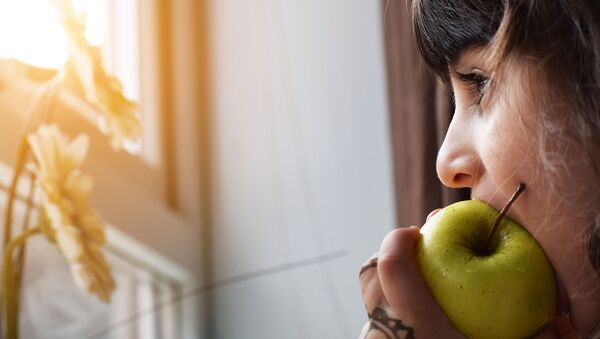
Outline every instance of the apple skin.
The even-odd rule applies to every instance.
[[[488,233],[499,212],[483,201],[469,200],[452,204],[432,216],[422,228],[417,250],[417,260],[424,278],[434,297],[454,326],[468,338],[527,338],[533,336],[553,318],[556,307],[556,284],[553,269],[543,250],[532,236],[520,225],[505,216],[491,240],[490,253],[485,250]]]

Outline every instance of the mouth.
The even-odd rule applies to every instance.
[[[512,195],[508,197],[504,197],[496,195],[491,199],[489,200],[482,197],[472,191],[471,198],[473,200],[478,200],[483,202],[491,206],[497,210],[501,213],[506,213],[508,217],[514,220],[519,220],[518,205],[513,208],[510,207],[518,201],[518,200],[522,200],[522,196],[526,191],[527,185],[524,183],[519,183]]]

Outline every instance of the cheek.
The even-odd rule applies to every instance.
[[[483,181],[487,187],[486,194],[497,209],[503,207],[508,199],[514,192],[518,184],[522,182],[527,184],[527,190],[512,209],[511,216],[526,227],[537,238],[544,239],[554,232],[554,224],[559,224],[565,219],[576,220],[581,212],[580,203],[576,203],[577,196],[581,196],[581,190],[573,190],[572,187],[589,187],[581,179],[589,177],[588,168],[584,166],[576,166],[578,154],[574,145],[563,151],[555,173],[551,173],[546,169],[541,157],[542,149],[557,149],[556,140],[548,139],[545,143],[540,140],[538,131],[528,126],[526,120],[515,117],[515,113],[505,112],[493,115],[481,126],[481,133],[478,137],[478,152],[486,169],[487,180]]]
[[[492,112],[484,122],[480,129],[478,148],[487,172],[497,189],[507,193],[512,194],[518,183],[523,182],[528,184],[535,181],[540,171],[540,163],[537,150],[539,146],[534,135],[521,118],[515,113],[500,107]]]
[[[540,198],[545,195],[538,149],[540,146],[535,135],[520,117],[516,117],[516,113],[510,111],[498,109],[487,117],[480,127],[477,144],[478,152],[485,167],[485,174],[487,178],[480,183],[479,193],[488,198],[492,205],[499,209],[503,207],[515,191],[519,183],[527,183],[527,190],[511,210],[510,215],[522,224],[527,225],[531,217],[540,217],[531,215],[539,210]],[[535,230],[530,229],[534,234]]]

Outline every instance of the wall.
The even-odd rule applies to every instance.
[[[366,318],[359,293],[357,276],[360,265],[376,250],[383,237],[394,225],[391,162],[382,34],[382,9],[379,1],[353,0],[257,0],[253,1],[219,0],[210,4],[210,45],[212,49],[212,168],[211,231],[212,281],[209,338],[356,338]]]

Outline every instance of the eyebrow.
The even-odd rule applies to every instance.
[[[448,69],[448,73],[457,75],[458,73],[457,68],[461,68],[463,63],[472,64],[471,60],[476,61],[480,61],[485,54],[485,45],[470,45],[462,50],[451,60],[447,60]],[[473,67],[481,70],[482,72],[487,73],[482,67]],[[469,56],[469,62],[464,62],[465,57]],[[477,63],[482,63],[481,61]]]

